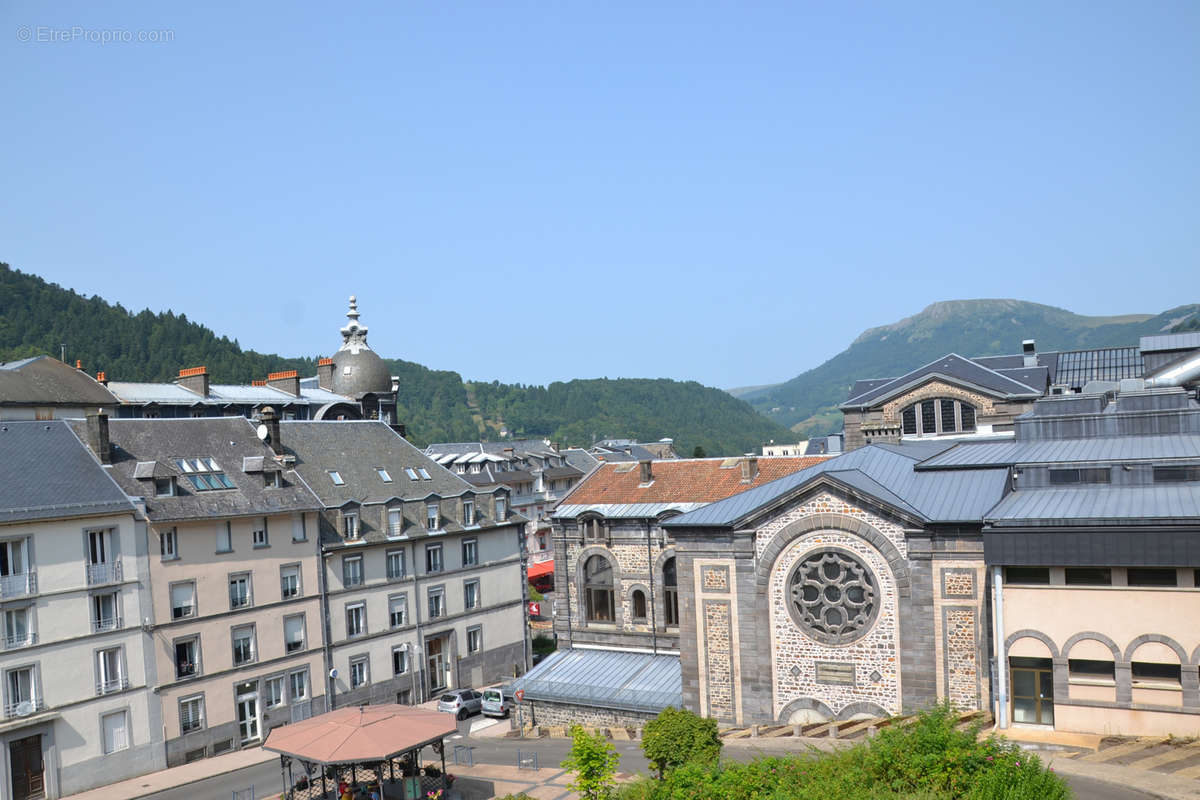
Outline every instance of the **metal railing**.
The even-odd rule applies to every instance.
[[[41,711],[45,709],[45,705],[43,699],[36,697],[8,703],[3,706],[5,718],[15,718],[28,716],[33,713]]]
[[[20,634],[13,634],[4,636],[3,641],[3,645],[4,649],[11,649],[34,645],[37,643],[37,636],[36,632],[30,631]]]
[[[113,615],[115,616],[95,618],[92,621],[94,632],[99,632],[119,630],[123,627],[123,618],[119,615]]]
[[[453,761],[455,765],[466,766],[474,766],[473,751],[473,747],[465,745],[455,745],[453,751]]]
[[[255,793],[254,786],[252,785],[245,789],[232,791],[232,796],[231,800],[255,800]]]
[[[89,564],[86,567],[88,585],[95,585],[119,582],[123,580],[122,563],[118,560],[111,563]]]
[[[4,576],[0,576],[0,598],[11,598],[35,594],[37,590],[36,572],[31,570],[30,572]]]
[[[538,755],[536,751],[525,751],[517,749],[517,765],[519,770],[529,769],[535,771],[539,770],[538,761]]]
[[[121,676],[96,682],[96,693],[98,696],[112,693],[128,689],[130,685],[129,679],[125,676]]]

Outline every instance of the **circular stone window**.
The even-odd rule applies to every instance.
[[[875,619],[879,606],[877,583],[869,568],[849,553],[838,550],[825,550],[808,555],[794,568],[788,581],[789,611],[803,630],[817,640],[827,644],[846,644],[864,635]]]

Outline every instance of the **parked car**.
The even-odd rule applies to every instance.
[[[482,693],[482,714],[491,717],[508,717],[514,702],[512,691],[508,686],[486,689]]]
[[[461,720],[472,714],[477,714],[481,712],[482,696],[480,692],[468,689],[457,689],[445,693],[439,698],[438,710],[455,714],[457,719]]]

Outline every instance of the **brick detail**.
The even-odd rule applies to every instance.
[[[702,589],[705,591],[714,591],[721,592],[728,591],[729,575],[728,568],[716,567],[704,567],[702,571]]]

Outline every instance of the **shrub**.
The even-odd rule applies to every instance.
[[[713,764],[718,760],[722,746],[716,721],[703,718],[687,710],[667,707],[656,718],[645,725],[642,740],[642,748],[647,758],[658,772],[660,778],[669,770],[690,762],[697,761]]]
[[[572,745],[567,758],[560,764],[564,769],[575,772],[575,780],[567,786],[579,794],[582,800],[608,800],[613,794],[613,781],[619,757],[612,745],[600,734],[590,734],[578,724],[571,727]]]

